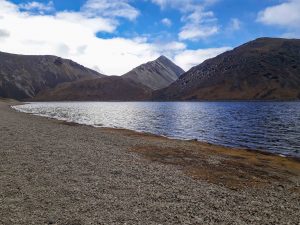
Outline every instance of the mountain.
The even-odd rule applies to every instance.
[[[300,98],[300,39],[263,38],[259,38],[218,56],[208,60],[190,70],[184,74],[175,82],[165,89],[154,92],[154,99],[165,100],[262,100],[292,100]]]
[[[85,80],[66,83],[59,85],[56,88],[40,92],[33,100],[36,101],[137,101],[151,99],[152,90],[145,86],[128,78],[116,76],[106,76],[106,77],[89,80]]]
[[[33,100],[36,101],[75,101],[79,100],[84,101],[134,101],[147,100],[151,99],[153,90],[166,87],[178,79],[179,76],[184,72],[181,68],[177,66],[164,56],[161,56],[156,60],[142,65],[134,69],[128,73],[122,76],[109,76],[102,78],[82,81],[78,81],[62,84],[52,89],[47,89],[39,93]]]
[[[127,73],[123,75],[126,78],[128,78],[140,83],[154,90],[156,90],[164,88],[168,86],[172,83],[177,80],[180,75],[184,73],[184,70],[183,70],[167,58],[164,56],[162,56],[155,60],[139,66]]]
[[[54,56],[29,56],[12,54],[0,52],[0,97],[12,98],[20,100],[33,97],[39,92],[47,88],[52,88],[61,83],[73,81],[81,79],[89,79],[97,77],[101,77],[105,76],[97,72],[84,67],[70,60],[64,59]]]

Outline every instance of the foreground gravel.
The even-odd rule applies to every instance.
[[[300,174],[292,174],[290,180],[275,182],[274,174],[268,185],[263,187],[247,186],[240,188],[232,188],[219,182],[211,182],[200,179],[196,179],[184,172],[183,165],[174,163],[169,164],[148,158],[132,150],[144,146],[187,149],[194,143],[172,140],[151,136],[136,135],[128,131],[122,131],[106,129],[97,129],[92,127],[70,124],[17,112],[9,108],[8,104],[1,102],[0,108],[0,224],[7,225],[20,224],[63,224],[67,225],[92,224],[300,224]],[[215,164],[220,162],[218,156],[210,157],[210,163]]]

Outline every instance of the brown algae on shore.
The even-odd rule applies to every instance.
[[[245,189],[249,187],[258,188],[263,188],[269,185],[281,186],[287,184],[292,184],[300,177],[300,166],[299,159],[284,157],[270,153],[261,151],[241,149],[220,146],[208,143],[195,141],[187,141],[172,139],[166,137],[123,129],[105,128],[100,129],[113,133],[121,133],[124,135],[142,140],[143,144],[130,148],[130,151],[140,154],[149,161],[162,163],[163,164],[176,166],[184,172],[187,176],[204,181],[233,189]],[[289,189],[295,193],[300,192],[300,187],[294,187]],[[171,146],[166,143],[172,143]]]
[[[300,176],[300,163],[293,159],[282,157],[276,155],[266,154],[259,152],[240,149],[235,149],[203,143],[186,142],[186,148],[173,148],[153,146],[138,146],[130,150],[139,153],[149,160],[152,161],[170,165],[179,166],[184,172],[184,173],[193,178],[203,180],[207,182],[227,187],[233,189],[252,187],[257,188],[265,187],[271,184],[277,183],[281,185],[290,183],[292,178]],[[294,191],[299,191],[297,187]]]

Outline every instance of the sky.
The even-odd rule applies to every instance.
[[[36,0],[0,0],[0,51],[19,54],[40,55],[55,55],[73,60],[85,66],[96,70],[107,75],[121,75],[143,63],[156,59],[161,55],[165,55],[186,71],[205,60],[259,37],[273,37],[300,38],[300,0],[52,0],[48,1]]]

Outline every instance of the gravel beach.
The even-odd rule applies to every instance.
[[[9,107],[15,102],[0,100],[0,225],[59,224],[65,225],[106,224],[266,224],[300,224],[300,161],[254,151],[239,150],[192,141],[173,140],[157,136],[125,130],[98,128],[74,124],[17,112]]]

